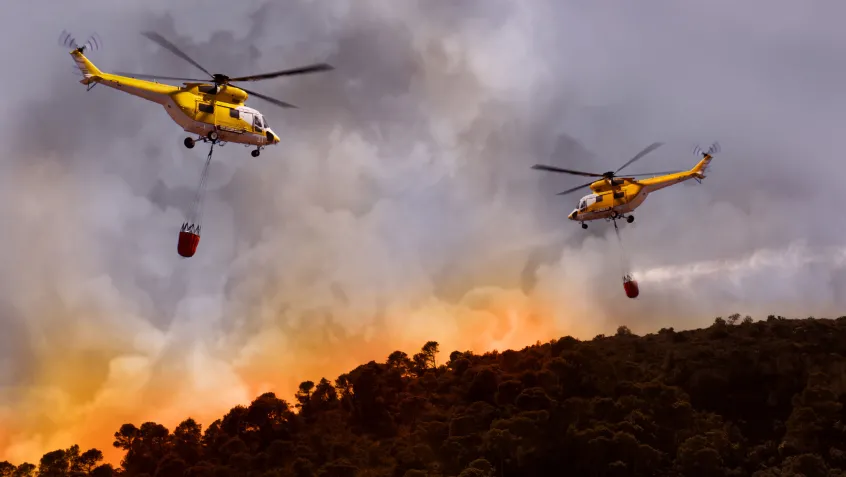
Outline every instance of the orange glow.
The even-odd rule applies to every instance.
[[[112,446],[114,432],[125,422],[157,421],[171,429],[189,416],[206,426],[223,415],[234,405],[247,404],[260,393],[271,391],[290,402],[301,381],[335,377],[371,360],[382,362],[395,349],[415,354],[428,339],[440,342],[439,364],[445,362],[453,349],[481,353],[494,349],[522,348],[539,340],[545,341],[561,335],[550,312],[519,291],[492,288],[471,290],[455,305],[432,299],[413,310],[400,308],[388,310],[379,321],[350,334],[343,326],[320,320],[303,320],[298,329],[284,329],[269,323],[240,344],[220,342],[213,347],[204,341],[179,346],[179,352],[164,352],[167,337],[138,323],[135,337],[126,341],[127,348],[68,345],[67,349],[42,349],[43,358],[33,383],[13,413],[0,415],[0,460],[37,463],[43,453],[77,443],[83,448],[95,447],[103,451],[106,461],[118,466],[123,453]],[[74,331],[71,326],[57,332],[82,338],[87,333],[84,326]]]

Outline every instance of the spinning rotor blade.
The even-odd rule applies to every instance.
[[[298,108],[293,105],[256,92],[248,90],[239,86],[238,88],[242,90],[250,95],[257,97],[276,105],[285,108]]]
[[[615,174],[621,170],[659,147],[663,145],[661,142],[657,142],[650,145],[631,159],[618,169],[615,172]]]
[[[676,170],[678,171],[668,171],[651,173],[633,174],[626,174],[625,177],[633,177],[652,176],[656,176],[672,174],[683,172],[685,172],[681,170]]]
[[[123,72],[115,72],[113,73],[122,76],[132,77],[144,79],[151,79],[174,80],[178,81],[199,82],[207,82],[210,80],[196,79],[186,78],[172,77],[156,75],[151,75],[139,74]]]
[[[102,42],[98,34],[94,32],[86,41],[85,46],[87,46],[89,51],[93,52],[98,50]]]
[[[157,33],[153,32],[143,32],[142,35],[155,42],[164,48],[195,66],[214,79],[214,75],[213,75],[195,61],[188,56],[174,45]]]
[[[314,73],[317,72],[334,70],[334,67],[325,63],[319,63],[298,68],[279,71],[271,73],[261,74],[234,78],[230,78],[229,81],[233,82],[240,81],[256,81],[273,78],[281,76],[289,76],[293,75]]]
[[[592,184],[595,181],[592,181],[587,183],[567,190],[556,194],[557,195],[562,196],[560,195],[565,195],[571,193],[588,186]]]
[[[70,33],[65,30],[64,29],[60,35],[59,42],[60,45],[74,49],[80,48],[76,41]]]
[[[601,174],[590,173],[572,170],[567,169],[559,168],[552,166],[544,165],[540,164],[532,165],[532,169],[549,171],[552,172],[564,173],[589,177],[605,177]]]

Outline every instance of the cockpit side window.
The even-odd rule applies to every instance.
[[[253,124],[255,128],[260,130],[263,129],[262,117],[260,115],[256,114],[254,116],[254,120]]]
[[[584,210],[586,207],[586,200],[584,199],[582,199],[579,204],[579,210]]]

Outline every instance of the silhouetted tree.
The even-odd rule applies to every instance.
[[[70,454],[64,450],[56,450],[45,454],[44,454],[40,461],[37,473],[38,477],[63,477],[67,476],[70,470]]]
[[[36,469],[37,469],[35,465],[31,463],[23,463],[18,466],[13,474],[14,477],[35,477],[36,473]]]
[[[436,366],[437,342],[429,342],[411,359],[401,350],[390,354],[385,363],[368,362],[332,381],[304,381],[294,397],[299,413],[271,392],[260,395],[247,406],[237,406],[204,429],[189,417],[172,431],[156,423],[124,424],[115,434],[114,445],[125,452],[120,469],[113,471],[96,448],[81,453],[78,445],[46,453],[39,462],[37,476],[85,477],[195,477],[392,476],[489,476],[594,475],[777,476],[793,475],[846,477],[842,470],[846,465],[846,390],[840,378],[846,371],[842,342],[846,342],[846,317],[830,320],[787,320],[781,317],[734,327],[740,315],[734,314],[703,330],[681,331],[666,329],[640,338],[621,330],[618,335],[584,342],[567,337],[514,350],[476,354],[454,351],[445,366]],[[0,463],[0,477],[36,477],[35,465]]]
[[[86,451],[79,456],[74,463],[72,467],[86,474],[90,474],[99,464],[103,459],[103,455],[100,450],[93,448]]]

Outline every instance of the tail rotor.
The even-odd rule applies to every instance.
[[[694,149],[694,154],[698,157],[713,156],[720,152],[720,146],[718,142],[714,142],[705,152],[697,145]]]
[[[694,155],[701,159],[703,166],[698,176],[693,178],[701,185],[701,179],[705,178],[705,173],[709,172],[711,162],[710,158],[720,152],[720,146],[718,142],[714,142],[708,149],[704,151],[697,145],[694,149]]]
[[[97,51],[102,45],[102,41],[97,33],[92,34],[81,46],[74,37],[70,33],[63,29],[59,39],[59,45],[79,51],[81,53],[87,50],[90,52]]]

